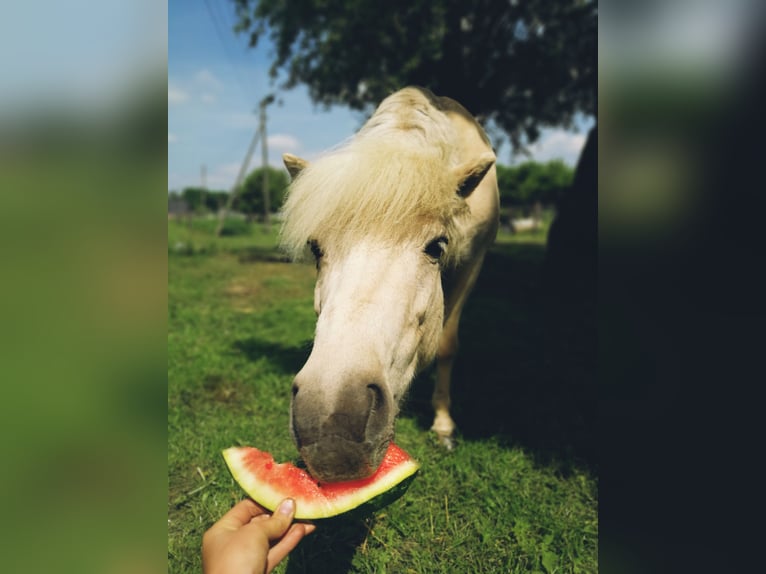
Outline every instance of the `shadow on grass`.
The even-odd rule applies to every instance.
[[[180,257],[208,256],[220,253],[230,253],[236,255],[240,263],[255,263],[259,262],[280,263],[291,263],[290,258],[275,246],[260,246],[228,244],[224,241],[212,238],[179,240],[168,245],[168,255]]]
[[[286,570],[287,574],[338,574],[352,571],[353,561],[355,554],[366,538],[374,521],[374,517],[361,518],[350,516],[340,516],[317,522],[318,529],[309,536],[303,539],[296,549],[290,554]]]
[[[545,294],[540,286],[545,248],[544,244],[516,244],[494,245],[488,253],[480,276],[463,313],[460,328],[460,347],[453,371],[452,396],[452,414],[458,426],[458,440],[482,440],[491,437],[510,446],[520,446],[530,451],[542,464],[556,462],[564,473],[573,465],[585,465],[597,470],[595,426],[597,397],[596,384],[596,301],[571,297],[566,300]],[[311,354],[311,340],[297,347],[254,338],[236,341],[235,348],[254,362],[265,356],[282,374],[296,374]],[[402,408],[402,416],[413,416],[426,433],[434,420],[431,404],[434,376],[433,366],[417,377]]]
[[[236,250],[238,257],[239,263],[266,262],[289,263],[291,262],[288,256],[280,251],[275,247],[244,247]]]
[[[595,437],[596,393],[596,301],[573,300],[565,301],[544,294],[539,286],[544,254],[544,245],[516,244],[493,247],[487,256],[484,267],[464,311],[460,327],[460,347],[453,371],[452,396],[452,414],[458,426],[458,440],[480,440],[493,437],[510,446],[520,446],[530,451],[542,463],[556,462],[564,473],[574,465],[586,465],[595,471],[597,466]],[[430,400],[435,373],[432,367],[414,381],[403,415],[413,416],[425,431],[431,427],[433,416]]]
[[[596,384],[596,300],[558,299],[542,292],[540,283],[545,247],[537,244],[497,244],[488,252],[483,269],[464,311],[460,327],[460,349],[453,369],[452,414],[458,426],[458,440],[482,440],[492,437],[509,446],[520,446],[530,451],[543,464],[557,463],[564,474],[574,465],[586,465],[597,471],[595,427],[597,397]],[[254,361],[265,357],[283,374],[296,374],[311,353],[311,340],[299,346],[289,346],[253,337],[235,342],[235,348]],[[430,400],[433,389],[434,367],[415,378],[401,415],[413,417],[426,433],[434,419]]]
[[[281,374],[295,374],[300,370],[307,360],[311,352],[313,341],[307,341],[297,346],[290,346],[253,337],[236,341],[233,345],[235,349],[243,354],[251,361],[256,361],[262,358],[267,358],[270,364],[276,367]]]
[[[482,441],[491,437],[509,447],[519,446],[532,454],[540,464],[555,464],[564,475],[572,468],[586,466],[597,472],[595,437],[596,381],[596,317],[594,301],[562,301],[541,293],[540,279],[545,251],[542,245],[512,244],[496,246],[488,253],[484,267],[463,315],[460,332],[461,347],[454,367],[453,386],[453,415],[459,427],[459,441]],[[326,520],[290,554],[286,567],[287,574],[318,574],[356,571],[354,560],[363,549],[374,518],[342,517]],[[281,372],[295,374],[303,365],[311,352],[311,341],[295,347],[252,337],[235,342],[235,348],[253,361],[266,357]],[[429,432],[433,416],[430,399],[433,388],[433,367],[414,381],[401,415],[415,418],[424,433]]]

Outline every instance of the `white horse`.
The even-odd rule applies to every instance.
[[[520,218],[511,220],[511,226],[512,230],[516,233],[521,232],[532,231],[536,230],[541,226],[541,222],[537,219],[533,217],[529,217],[527,218]]]
[[[486,250],[497,234],[499,203],[494,154],[486,134],[472,116],[457,102],[410,86],[387,97],[355,137],[311,163],[286,153],[282,158],[293,179],[283,209],[282,246],[295,260],[314,255],[318,272],[314,296],[317,323],[312,353],[293,381],[290,431],[304,461],[317,479],[328,482],[366,477],[377,468],[392,437],[400,402],[416,373],[437,357],[437,380],[432,402],[436,414],[432,429],[450,449],[455,425],[449,413],[451,368],[458,345],[458,324],[464,303],[478,276]]]

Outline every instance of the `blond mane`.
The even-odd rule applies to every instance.
[[[431,232],[445,233],[450,242],[448,253],[460,253],[460,220],[468,211],[467,203],[456,193],[458,181],[451,169],[459,162],[454,128],[445,114],[434,106],[433,95],[416,88],[406,88],[386,98],[368,121],[353,138],[309,164],[292,183],[282,210],[283,222],[280,239],[281,247],[294,259],[304,258],[309,240],[319,240],[323,246],[343,250],[364,237],[373,237],[378,241],[394,244],[407,239],[424,239]]]

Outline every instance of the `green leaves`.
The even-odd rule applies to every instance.
[[[498,165],[497,172],[501,201],[504,206],[513,205],[530,205],[538,201],[547,204],[557,201],[572,183],[574,170],[558,159],[544,163],[529,161],[513,167]]]
[[[583,363],[590,323],[579,325],[565,341],[540,329],[541,311],[517,277],[536,275],[543,258],[543,245],[514,244],[494,245],[463,321],[462,363],[454,380],[463,436],[454,452],[442,450],[428,430],[431,420],[432,372],[418,377],[396,425],[396,440],[423,466],[404,497],[370,517],[344,516],[333,519],[304,540],[276,572],[377,572],[426,574],[447,572],[572,574],[598,572],[598,481],[589,467],[553,455],[544,445],[572,438],[580,427],[569,420],[570,412],[583,414],[574,395],[588,394],[589,365]],[[215,242],[217,249],[190,257],[169,257],[168,318],[168,551],[171,572],[200,572],[199,541],[204,531],[241,497],[241,492],[220,461],[220,448],[264,440],[277,459],[288,460],[297,454],[288,432],[290,383],[308,356],[315,322],[312,300],[315,271],[312,266],[274,263],[267,258],[244,258],[253,243],[276,246],[276,238],[255,227],[251,237],[214,237],[213,228],[189,230],[184,222],[169,221],[170,244],[187,231],[197,243]],[[475,364],[483,365],[481,381],[475,377]],[[513,365],[513,385],[508,384],[508,365]],[[508,434],[506,421],[514,421],[514,433]],[[563,412],[551,405],[566,402]]]
[[[539,0],[512,3],[487,0],[392,0],[385,2],[339,0],[303,0],[299,2],[236,0],[238,21],[235,31],[250,34],[251,47],[267,32],[276,49],[270,72],[273,79],[285,74],[280,87],[289,88],[305,83],[314,102],[324,105],[341,104],[363,111],[396,90],[408,85],[426,86],[438,95],[449,96],[463,104],[471,113],[495,121],[516,147],[536,141],[541,125],[570,125],[575,114],[595,115],[596,87],[596,42],[597,4],[591,1],[557,3]]]
[[[288,184],[288,178],[286,172],[282,169],[277,169],[270,167],[254,169],[246,178],[236,198],[234,208],[248,215],[262,214],[264,210],[263,183],[263,177],[264,169],[268,171],[268,186],[270,202],[270,211],[277,211],[283,202]]]

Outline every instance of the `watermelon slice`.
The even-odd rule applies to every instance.
[[[296,519],[318,519],[331,517],[356,509],[371,511],[390,504],[404,493],[420,467],[407,453],[391,442],[382,462],[377,471],[368,478],[350,481],[320,484],[305,471],[289,463],[277,464],[269,453],[250,447],[232,447],[223,451],[223,456],[235,480],[252,499],[272,512],[284,498],[291,497],[296,501]]]

